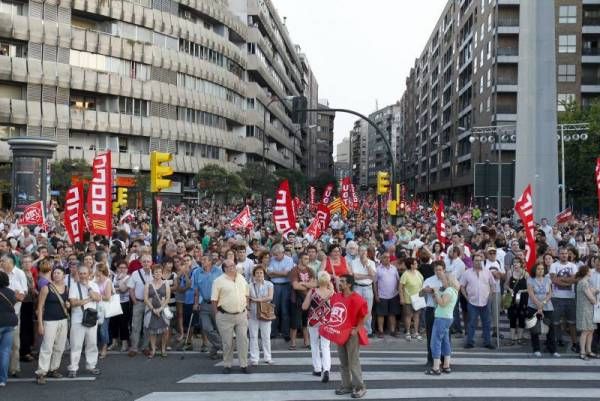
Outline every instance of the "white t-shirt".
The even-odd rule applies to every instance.
[[[466,266],[462,260],[463,259],[457,258],[453,260],[448,258],[446,264],[446,272],[453,274],[455,278],[459,281],[460,281],[462,275],[465,271],[466,270]]]
[[[426,279],[423,284],[423,288],[426,288],[437,289],[441,288],[442,284],[441,280],[434,274],[434,275]],[[425,293],[425,295],[426,303],[427,307],[435,307],[438,305],[437,304],[433,296],[433,294],[427,293]]]
[[[350,264],[351,269],[354,274],[358,274],[369,275],[371,271],[375,273],[376,271],[376,266],[374,261],[367,259],[366,266],[361,262],[360,257],[356,257]],[[356,284],[365,285],[371,285],[373,281],[372,279],[359,279],[361,280],[356,280]]]
[[[549,270],[549,274],[555,274],[559,278],[573,277],[577,273],[577,268],[574,263],[568,262],[562,264],[559,260],[551,265]],[[574,286],[572,285],[564,286],[560,286],[553,283],[553,292],[552,296],[555,298],[567,298],[574,299],[575,295]]]
[[[151,272],[146,273],[144,269],[139,269],[131,274],[128,281],[127,286],[134,289],[135,296],[138,301],[144,301],[144,292],[145,284],[151,282],[153,278]]]
[[[27,294],[28,290],[27,278],[24,272],[18,268],[13,267],[12,273],[8,274],[9,281],[9,285],[8,287],[16,293],[21,293],[25,295]],[[14,306],[15,312],[18,316],[20,313],[22,302],[16,302]]]
[[[246,258],[243,262],[240,262],[236,264],[236,269],[239,274],[242,274],[247,281],[250,282],[252,281],[252,271],[255,265],[255,262],[250,259]]]
[[[77,299],[79,300],[87,298],[89,294],[88,287],[94,292],[98,293],[100,292],[99,288],[95,282],[89,281],[86,286],[79,283],[73,283],[70,289],[69,294],[69,299]],[[72,307],[71,310],[71,323],[82,323],[83,311],[81,307]],[[85,309],[92,308],[96,309],[98,303],[91,301],[82,306]],[[81,296],[79,293],[79,288],[81,288]]]

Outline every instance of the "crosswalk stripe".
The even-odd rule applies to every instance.
[[[87,377],[83,377],[69,378],[65,377],[61,378],[47,378],[45,379],[49,382],[62,382],[85,381],[95,381],[97,377]],[[9,378],[8,381],[10,383],[24,383],[35,382],[36,378]]]
[[[531,354],[527,352],[500,352],[496,351],[490,352],[481,352],[475,351],[471,352],[465,351],[453,351],[452,356],[478,356],[501,357],[520,357],[525,358],[530,356]],[[425,349],[422,351],[402,351],[392,350],[388,351],[380,350],[370,350],[367,348],[361,348],[361,356],[385,354],[396,355],[408,355],[425,356]],[[294,351],[290,350],[276,350],[270,352],[273,354],[310,354],[311,350],[298,350]],[[331,354],[337,353],[337,349],[331,349]]]
[[[460,380],[495,381],[500,380],[523,381],[595,381],[599,376],[597,372],[529,372],[525,374],[521,372],[478,372],[474,374],[470,372],[459,372],[455,371],[451,374],[444,375],[443,380],[456,381]],[[272,373],[232,374],[227,375],[221,374],[196,374],[179,381],[178,384],[223,383],[264,383],[287,382],[319,382],[320,378],[313,376],[311,371],[286,373],[282,372]],[[405,380],[430,380],[423,372],[366,371],[364,371],[362,378],[367,381],[396,381],[400,379]],[[339,372],[330,372],[331,381],[341,381]]]
[[[243,399],[245,401],[285,401],[308,400],[340,400],[340,396],[334,394],[334,390],[279,390],[271,391],[265,390],[249,391],[245,390],[233,391],[185,392],[158,392],[149,394],[136,401],[227,401]],[[469,398],[480,398],[484,395],[490,393],[490,388],[482,387],[427,387],[425,388],[401,388],[369,389],[364,399],[414,399],[429,398],[433,399],[450,398],[464,399]],[[587,388],[583,391],[576,391],[572,388],[520,388],[516,387],[508,388],[502,387],[501,392],[501,399],[507,399],[511,398],[521,399],[532,397],[543,399],[564,398],[584,400],[600,400],[600,389],[594,388]]]
[[[452,365],[467,366],[489,365],[496,366],[554,366],[575,367],[600,366],[600,364],[593,361],[585,361],[575,358],[535,358],[530,358],[453,358]],[[378,358],[368,357],[361,357],[361,365],[421,365],[425,363],[425,358],[403,358],[391,357],[387,358],[383,357]],[[304,357],[290,358],[287,357],[274,359],[276,365],[283,366],[310,366],[312,362],[311,358]],[[338,358],[333,358],[332,364],[339,364]],[[219,362],[214,366],[223,366],[223,362]]]

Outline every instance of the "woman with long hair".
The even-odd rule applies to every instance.
[[[591,270],[588,265],[582,265],[579,269],[575,276],[579,280],[577,284],[576,299],[576,329],[581,332],[580,337],[580,359],[587,360],[590,358],[598,358],[598,355],[592,352],[591,348],[593,333],[597,326],[593,321],[593,310],[598,301],[596,296],[600,290],[590,285]]]
[[[144,322],[149,335],[151,348],[148,358],[152,359],[156,353],[157,341],[157,336],[161,335],[161,357],[165,358],[167,355],[166,349],[168,336],[169,322],[164,316],[163,310],[168,308],[168,302],[170,298],[170,287],[163,278],[163,267],[159,264],[152,265],[152,272],[153,280],[145,285],[144,294],[144,300],[146,307]]]

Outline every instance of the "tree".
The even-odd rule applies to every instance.
[[[322,193],[325,187],[330,183],[334,183],[334,193],[336,186],[335,184],[337,180],[334,175],[330,173],[323,173],[309,180],[309,184],[316,188],[317,192]]]
[[[230,196],[243,196],[247,190],[242,179],[237,173],[228,171],[222,167],[215,164],[208,164],[199,171],[197,175],[197,179],[200,190],[204,192],[207,197],[218,196],[222,196],[227,204]]]
[[[289,181],[290,188],[294,196],[298,196],[304,199],[307,195],[307,180],[305,175],[301,172],[297,170],[289,169],[276,170],[275,174],[279,181],[286,179]]]
[[[91,179],[91,167],[85,159],[63,159],[52,164],[51,169],[51,186],[52,190],[60,191],[60,199],[64,199],[66,195],[66,192],[71,184],[72,178],[74,176],[78,176],[82,178]]]
[[[565,111],[559,113],[559,123],[589,123],[588,139],[584,141],[565,141],[565,171],[567,203],[572,204],[577,210],[595,213],[597,198],[594,172],[596,159],[600,154],[600,101],[595,101],[588,107],[583,107],[573,102],[565,105]],[[565,137],[575,134],[575,132],[565,132]],[[559,141],[559,155],[561,150]]]
[[[262,164],[257,162],[252,162],[246,164],[239,174],[243,181],[247,190],[246,195],[258,194],[259,195],[264,193],[266,197],[270,197],[274,193],[276,185],[276,177],[270,172],[265,170]]]

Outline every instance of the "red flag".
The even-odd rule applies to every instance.
[[[557,214],[555,218],[557,223],[561,224],[569,221],[572,217],[572,212],[570,208],[566,208],[558,214]]]
[[[351,179],[349,176],[344,178],[341,181],[341,199],[344,204],[347,208],[351,208],[352,206],[351,187]]]
[[[322,203],[326,205],[329,204],[330,201],[332,196],[333,188],[334,184],[333,183],[329,183],[324,190],[322,198]]]
[[[535,263],[536,257],[535,237],[535,233],[533,209],[531,185],[528,185],[521,196],[515,204],[515,209],[521,220],[525,228],[526,240],[526,266],[529,273],[531,269]]]
[[[112,235],[112,213],[111,209],[112,199],[112,182],[111,151],[95,156],[92,166],[92,177],[88,193],[88,213],[90,221],[90,233],[108,236]]]
[[[309,200],[310,206],[311,208],[316,206],[316,189],[312,186],[310,186],[309,189]]]
[[[352,206],[354,209],[358,209],[359,207],[359,199],[357,191],[356,191],[354,186],[353,183],[350,183],[350,190],[352,201]]]
[[[599,217],[600,215],[600,157],[598,157],[597,160],[595,170],[596,185],[597,189],[598,204],[599,212]],[[600,218],[599,220],[599,226],[600,224]]]
[[[231,222],[231,226],[235,228],[241,228],[246,229],[251,228],[253,227],[253,223],[251,217],[249,206],[246,206]]]
[[[157,216],[157,220],[156,225],[157,223],[157,229],[160,224],[162,208],[163,203],[162,199],[158,198],[156,198],[156,204]]]
[[[40,225],[40,226],[45,224],[45,216],[43,202],[41,201],[37,201],[25,207],[25,209],[19,221],[19,225]]]
[[[318,239],[322,234],[329,226],[331,216],[329,207],[321,203],[318,207],[316,214],[308,228],[306,233],[311,236],[313,240]]]
[[[85,227],[84,212],[84,193],[83,182],[79,182],[69,188],[66,194],[64,220],[67,233],[71,243],[74,244],[83,242],[83,236]]]
[[[281,182],[281,183],[276,193],[275,205],[273,209],[273,217],[277,231],[285,237],[291,232],[296,231],[296,221],[293,209],[292,199],[289,187],[288,179]]]
[[[444,248],[448,240],[446,232],[445,221],[444,205],[443,200],[439,200],[439,205],[436,210],[436,228],[437,236],[438,240]]]

